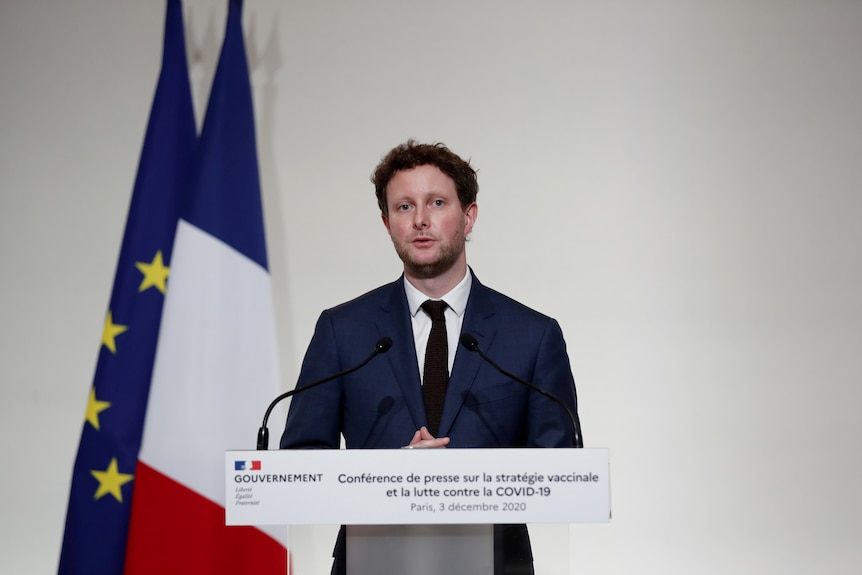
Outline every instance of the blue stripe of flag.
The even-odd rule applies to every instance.
[[[258,170],[252,92],[241,24],[242,14],[242,0],[230,0],[225,38],[212,88],[199,144],[195,173],[194,191],[182,214],[183,219],[221,240],[268,270],[262,205]]]

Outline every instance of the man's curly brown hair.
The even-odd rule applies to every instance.
[[[380,161],[371,178],[380,210],[384,216],[388,216],[388,207],[386,193],[387,186],[397,172],[409,170],[424,165],[433,165],[453,180],[462,208],[465,208],[477,200],[478,188],[477,173],[470,164],[451,151],[443,143],[421,144],[412,139],[394,148]]]

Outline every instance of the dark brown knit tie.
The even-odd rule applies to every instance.
[[[448,370],[448,344],[444,312],[448,305],[443,301],[426,300],[421,307],[431,317],[432,325],[427,344],[423,375],[423,391],[429,430],[432,435],[437,437],[449,375]]]

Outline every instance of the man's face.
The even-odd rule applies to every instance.
[[[389,214],[382,219],[408,275],[424,279],[439,277],[460,263],[466,266],[465,239],[472,229],[478,206],[474,203],[462,209],[453,180],[433,165],[424,165],[409,170],[397,172],[388,183],[386,195]]]

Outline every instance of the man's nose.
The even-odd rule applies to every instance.
[[[415,210],[414,215],[414,226],[418,229],[426,228],[428,225],[426,209],[420,207]]]

